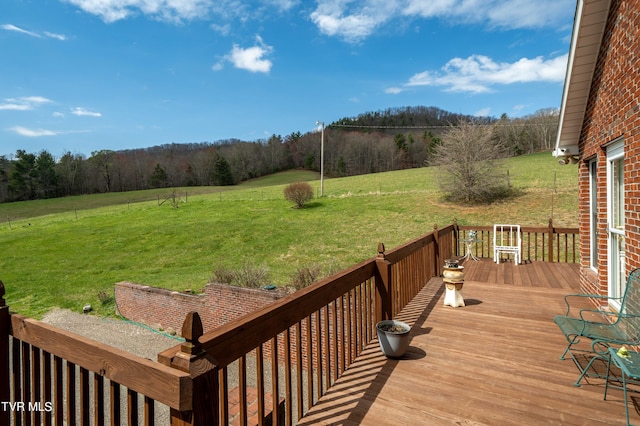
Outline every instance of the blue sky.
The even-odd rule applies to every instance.
[[[35,153],[45,149],[57,157],[68,151],[89,156],[92,151],[129,149],[171,143],[211,142],[231,138],[253,140],[314,130],[316,120],[327,122],[392,107],[425,105],[463,114],[516,117],[531,114],[540,109],[560,106],[576,0],[318,0],[1,0],[0,9],[0,155],[12,156],[18,148]]]

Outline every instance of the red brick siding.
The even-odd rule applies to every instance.
[[[597,274],[589,270],[589,178],[588,163],[580,163],[579,179],[580,211],[579,223],[581,239],[582,277],[581,282],[585,291],[595,291],[601,294],[607,294],[607,254],[606,209],[607,203],[606,172],[606,145],[620,138],[624,139],[625,163],[625,196],[626,266],[627,272],[640,266],[640,214],[635,211],[640,200],[640,121],[640,81],[638,75],[640,51],[640,0],[612,0],[608,21],[595,70],[579,145],[584,160],[596,158],[599,170],[597,179],[599,216],[597,221],[599,254]]]

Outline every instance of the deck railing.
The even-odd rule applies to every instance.
[[[167,409],[171,425],[261,424],[274,423],[290,425],[302,417],[335,382],[368,344],[375,340],[375,322],[396,316],[433,276],[439,276],[444,259],[460,254],[460,241],[470,229],[483,232],[479,237],[489,237],[493,227],[458,226],[454,223],[389,251],[380,243],[378,255],[299,291],[267,307],[205,334],[198,313],[188,314],[182,330],[185,342],[158,355],[158,362],[153,362],[9,312],[3,302],[4,288],[0,283],[0,401],[31,403],[30,410],[0,410],[0,424],[68,424],[99,424],[105,421],[154,424],[154,401]],[[551,260],[558,261],[577,258],[559,254],[575,252],[575,236],[577,230],[550,228],[522,228],[524,232],[533,233],[535,242],[539,234],[546,254],[555,253]],[[482,243],[476,250],[478,255],[489,254]],[[523,259],[535,259],[528,251],[523,250]]]
[[[555,227],[551,218],[546,227],[535,227],[521,226],[522,248],[522,262],[534,261],[579,263],[579,228]],[[458,225],[454,223],[457,241],[456,254],[461,255],[465,253],[466,245],[463,240],[468,237],[470,230],[476,231],[478,239],[483,241],[472,246],[472,253],[478,257],[493,258],[493,226],[480,226]]]
[[[155,425],[157,402],[181,411],[192,410],[192,380],[189,374],[131,354],[17,314],[10,314],[4,300],[4,285],[0,282],[0,383],[0,425],[69,425],[140,424]]]

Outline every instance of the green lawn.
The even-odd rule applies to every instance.
[[[504,165],[513,186],[521,190],[522,196],[488,206],[458,206],[443,201],[436,184],[438,171],[435,167],[325,180],[325,197],[313,200],[305,209],[294,209],[283,197],[283,187],[291,181],[307,180],[319,194],[319,175],[311,172],[288,172],[249,182],[236,187],[180,188],[175,190],[183,201],[176,209],[168,203],[158,206],[158,196],[162,201],[172,190],[96,195],[20,203],[0,204],[0,241],[3,251],[0,261],[0,277],[7,289],[6,300],[14,311],[39,318],[54,306],[79,311],[85,303],[91,303],[99,314],[112,314],[112,306],[101,306],[98,293],[113,294],[113,283],[124,280],[178,290],[202,288],[208,281],[214,268],[222,265],[232,268],[248,264],[269,267],[273,284],[285,285],[298,267],[318,265],[326,272],[339,270],[375,255],[379,241],[391,248],[432,230],[435,223],[441,226],[451,223],[455,217],[462,224],[488,225],[497,222],[545,225],[552,213],[557,226],[577,226],[577,167],[558,165],[548,152],[509,160]]]

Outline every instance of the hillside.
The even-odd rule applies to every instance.
[[[421,167],[432,162],[435,152],[450,128],[462,120],[491,126],[493,138],[505,145],[505,156],[528,154],[551,149],[557,127],[558,110],[545,110],[528,117],[514,119],[504,116],[499,119],[471,117],[452,113],[433,107],[405,107],[365,113],[328,124],[324,132],[314,131],[305,133],[293,132],[288,135],[272,135],[268,138],[251,141],[232,139],[214,142],[164,144],[147,148],[118,151],[102,150],[94,152],[88,157],[81,154],[66,152],[57,157],[45,150],[35,153],[19,150],[11,159],[0,156],[0,203],[93,194],[124,192],[182,187],[232,186],[249,180],[287,170],[305,170],[319,172],[322,158],[324,175],[328,177],[341,177]]]
[[[394,247],[432,230],[435,223],[442,226],[456,219],[463,224],[487,225],[497,221],[544,226],[552,215],[557,226],[577,226],[577,168],[558,165],[548,152],[506,159],[503,168],[511,176],[511,184],[521,190],[522,196],[489,206],[459,206],[443,202],[437,189],[438,169],[432,167],[325,180],[325,198],[315,200],[305,209],[293,209],[282,195],[284,184],[261,186],[257,181],[251,187],[191,195],[176,208],[167,203],[159,206],[157,200],[128,203],[122,199],[107,206],[83,209],[84,197],[34,201],[34,212],[46,208],[59,213],[0,222],[0,243],[4,249],[0,262],[1,279],[6,286],[8,303],[14,311],[39,317],[54,306],[78,311],[87,302],[97,307],[98,314],[113,314],[113,305],[108,305],[114,282],[125,280],[178,290],[201,288],[208,282],[214,269],[221,267],[236,269],[248,264],[269,268],[272,282],[280,286],[288,283],[297,269],[316,265],[327,275],[375,255],[378,243]],[[0,218],[7,218],[9,204],[0,205]],[[126,194],[134,201],[139,193]],[[311,181],[317,191],[319,182]],[[55,203],[67,203],[63,209]]]

